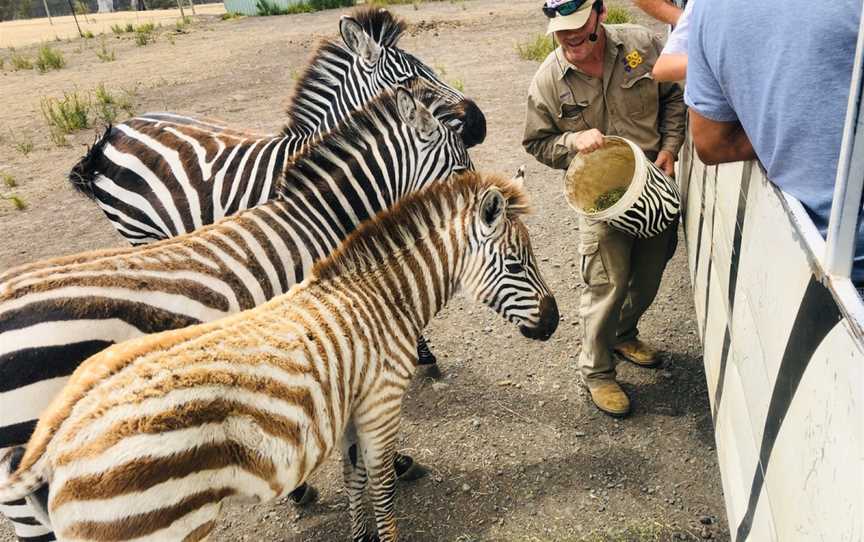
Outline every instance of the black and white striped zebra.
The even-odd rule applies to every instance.
[[[329,257],[315,266],[309,279],[265,305],[217,321],[143,337],[108,349],[85,361],[40,420],[19,467],[0,488],[0,499],[19,498],[51,481],[47,512],[61,537],[82,542],[158,540],[162,542],[205,541],[215,527],[223,501],[235,498],[265,502],[285,495],[312,475],[337,448],[342,450],[353,541],[397,542],[393,461],[402,401],[416,367],[413,347],[420,332],[458,290],[494,309],[531,339],[547,340],[559,325],[557,307],[537,268],[527,231],[520,219],[527,201],[520,185],[497,178],[469,173],[427,187],[360,227]],[[369,535],[363,498],[366,485],[375,511],[377,534]],[[185,236],[174,244],[197,252],[196,240]]]
[[[117,230],[132,244],[142,244],[186,233],[271,199],[285,160],[318,134],[326,132],[382,91],[414,79],[423,79],[439,99],[428,103],[437,117],[461,135],[469,148],[485,138],[485,118],[475,103],[443,81],[425,64],[396,46],[406,24],[382,8],[357,9],[353,17],[343,17],[340,26],[343,41],[323,42],[299,82],[288,111],[289,123],[280,135],[260,134],[233,129],[217,121],[198,119],[171,113],[148,113],[111,127],[68,175],[75,188],[95,200]]]
[[[328,255],[359,223],[420,188],[457,170],[473,168],[461,137],[438,121],[415,96],[429,98],[424,82],[415,80],[409,90],[387,91],[348,118],[336,130],[318,138],[289,160],[277,198],[189,234],[148,245],[87,253],[22,266],[0,275],[0,449],[24,443],[29,436],[39,415],[81,361],[115,343],[145,334],[211,321],[258,305],[284,292],[302,279],[316,261]]]

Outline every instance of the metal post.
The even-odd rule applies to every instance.
[[[53,27],[53,21],[48,7],[47,0],[43,0],[43,5],[50,23]]]
[[[862,110],[862,69],[864,62],[864,16],[859,24],[859,31],[843,134],[830,219],[828,230],[824,265],[830,275],[846,278],[850,277],[857,238],[858,217],[861,210],[861,198],[864,185],[864,110]]]
[[[84,36],[77,19],[77,15],[76,15],[74,6],[73,5],[72,0],[68,0],[69,5],[79,33],[79,36],[83,38]]]

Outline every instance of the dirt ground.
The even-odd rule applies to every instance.
[[[537,64],[519,59],[514,47],[545,30],[537,0],[475,0],[393,8],[413,25],[400,44],[453,81],[461,81],[487,115],[489,130],[486,142],[472,152],[477,168],[509,173],[527,163],[527,185],[537,212],[526,220],[547,280],[557,298],[563,321],[552,341],[540,344],[528,340],[490,311],[458,298],[435,320],[427,332],[445,375],[439,380],[417,377],[406,400],[401,446],[431,470],[426,478],[399,486],[396,504],[402,538],[414,541],[620,541],[729,539],[684,250],[681,246],[668,268],[658,299],[642,321],[642,335],[665,350],[663,367],[650,371],[621,363],[619,377],[634,401],[634,414],[619,422],[597,412],[578,388],[575,361],[579,350],[577,220],[563,199],[561,174],[537,163],[520,148],[525,91]],[[95,206],[71,190],[64,176],[99,129],[86,129],[70,137],[66,148],[52,144],[40,112],[40,97],[87,90],[102,82],[110,89],[132,91],[137,112],[164,110],[216,117],[257,130],[277,131],[292,84],[318,39],[336,35],[339,11],[303,15],[221,21],[215,16],[200,17],[183,35],[167,27],[154,44],[138,48],[130,38],[107,38],[118,59],[105,64],[96,57],[98,39],[56,42],[69,62],[64,70],[44,74],[9,71],[8,58],[0,79],[0,172],[14,176],[18,187],[0,186],[0,194],[20,196],[28,206],[22,212],[0,199],[0,270],[33,260],[124,244]],[[299,511],[286,502],[228,507],[214,539],[221,541],[329,541],[349,538],[348,519],[337,459],[333,459],[312,481],[321,491],[320,502]],[[0,542],[12,541],[10,529],[0,526]],[[663,28],[636,14],[641,22]]]

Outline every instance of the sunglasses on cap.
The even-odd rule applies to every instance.
[[[554,18],[557,16],[568,16],[579,10],[588,0],[571,0],[573,1],[566,2],[555,7],[548,7],[545,3],[541,10],[547,18]]]

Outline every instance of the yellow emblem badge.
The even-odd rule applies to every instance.
[[[634,69],[640,65],[644,60],[642,56],[640,55],[638,51],[634,50],[625,56],[627,65],[630,69]]]

